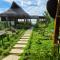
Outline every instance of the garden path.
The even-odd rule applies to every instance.
[[[32,32],[32,29],[28,29],[21,38],[16,44],[14,47],[13,45],[13,47],[9,53],[11,53],[6,57],[1,60],[18,60],[23,52],[24,52],[24,46],[25,48],[27,44]]]

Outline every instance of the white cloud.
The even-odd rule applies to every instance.
[[[4,13],[3,12],[8,10],[9,8],[4,9],[6,8],[1,8],[0,11],[0,13]]]
[[[4,0],[5,1],[11,3],[14,1],[19,5],[22,7],[23,7],[23,9],[27,12],[32,15],[42,15],[46,9],[46,4],[47,0]],[[33,3],[38,4],[36,6],[32,6],[35,4]],[[34,1],[34,3],[32,2]]]
[[[32,7],[34,6],[30,7],[27,9],[26,8],[26,12],[27,12],[31,15],[42,15],[41,11],[42,9],[38,7]]]
[[[15,0],[20,6],[29,5],[33,4],[32,3],[32,1],[28,0]]]
[[[29,13],[31,15],[43,15],[44,13],[45,10],[46,12],[46,1],[48,0],[42,0],[44,1],[38,0],[35,0],[40,3],[38,4],[37,2],[37,6],[30,6],[26,8],[25,7],[25,11]]]
[[[30,1],[29,0],[27,4],[30,5],[33,3]]]

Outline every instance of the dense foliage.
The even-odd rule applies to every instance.
[[[5,35],[4,38],[2,38],[0,37],[0,60],[1,60],[3,57],[9,54],[9,52],[13,46],[13,45],[15,45],[16,43],[21,38],[22,35],[25,30],[24,29],[16,30],[17,31],[12,33],[11,31],[6,31],[6,33]],[[3,41],[2,40],[3,40]],[[3,42],[3,43],[2,43]]]
[[[31,22],[18,22],[17,27],[18,28],[22,29],[20,28],[22,28],[26,29],[31,27],[32,26]]]
[[[6,29],[5,28],[7,24],[5,23],[7,22],[1,22],[0,20],[0,30]]]
[[[53,58],[53,50],[52,52],[53,48],[53,40],[49,39],[49,38],[48,36],[48,40],[46,36],[44,36],[41,34],[40,33],[39,29],[34,28],[32,35],[27,47],[26,48],[24,53],[22,57],[21,56],[21,60],[30,60],[28,59],[33,60],[52,60]],[[47,34],[44,35],[48,35],[48,31],[50,33],[52,32],[50,31],[53,27],[50,26],[53,25],[53,22],[49,24],[50,28],[49,27],[45,28],[48,30],[47,33],[45,32],[43,32]]]
[[[27,46],[25,49],[24,53],[22,54],[22,57],[19,60],[57,60],[57,56],[59,56],[56,54],[56,50],[54,50],[54,45],[53,45],[54,41],[53,41],[53,35],[54,35],[54,22],[53,19],[49,21],[47,19],[46,22],[42,22],[40,21],[40,22],[37,22],[37,24],[35,26],[33,30],[33,33],[32,34],[31,37]],[[48,22],[48,23],[47,23]],[[47,24],[46,23],[47,23]]]

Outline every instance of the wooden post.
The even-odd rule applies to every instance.
[[[24,21],[25,23],[25,18]]]
[[[30,22],[31,24],[31,20],[30,18]]]
[[[37,23],[39,23],[39,17],[37,20]]]
[[[60,21],[60,0],[58,1],[57,10],[55,22],[55,27],[54,38],[54,43],[57,44],[58,44],[59,38],[58,40],[59,33]]]
[[[26,18],[26,25],[28,21],[27,20]]]
[[[60,18],[56,18],[55,21],[55,26],[54,24],[55,28],[54,37],[54,44],[58,44],[58,40],[59,32],[60,20]]]
[[[18,21],[19,20],[15,19],[15,28],[17,28],[17,25]]]

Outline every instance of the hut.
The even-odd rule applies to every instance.
[[[34,16],[36,15],[32,16],[31,16],[27,13],[17,4],[15,3],[17,2],[13,2],[10,8],[11,9],[9,9],[6,11],[0,14],[1,20],[4,21],[11,21],[9,22],[13,21],[15,26],[16,26],[17,22],[18,24],[18,19],[24,19],[24,22],[27,22],[28,20],[29,18],[31,23],[31,19],[37,19],[38,22],[40,20],[38,19],[43,19],[43,21],[45,17],[43,16]],[[8,24],[9,24],[9,23],[8,22]],[[10,24],[11,26],[11,23]]]
[[[24,22],[26,20],[27,22],[27,18],[30,18],[29,14],[24,11],[19,5],[14,2],[13,2],[10,8],[11,9],[9,9],[6,11],[0,14],[1,20],[4,21],[10,21],[10,22],[14,21],[15,23],[15,27],[18,21],[18,19],[24,19]],[[9,24],[9,23],[8,22],[8,24]]]
[[[11,18],[16,18],[14,19],[18,18],[22,19],[23,17],[23,19],[28,18],[29,18],[29,14],[24,11],[21,7],[14,2],[13,2],[9,10],[5,11],[5,12],[0,14],[0,17]]]

